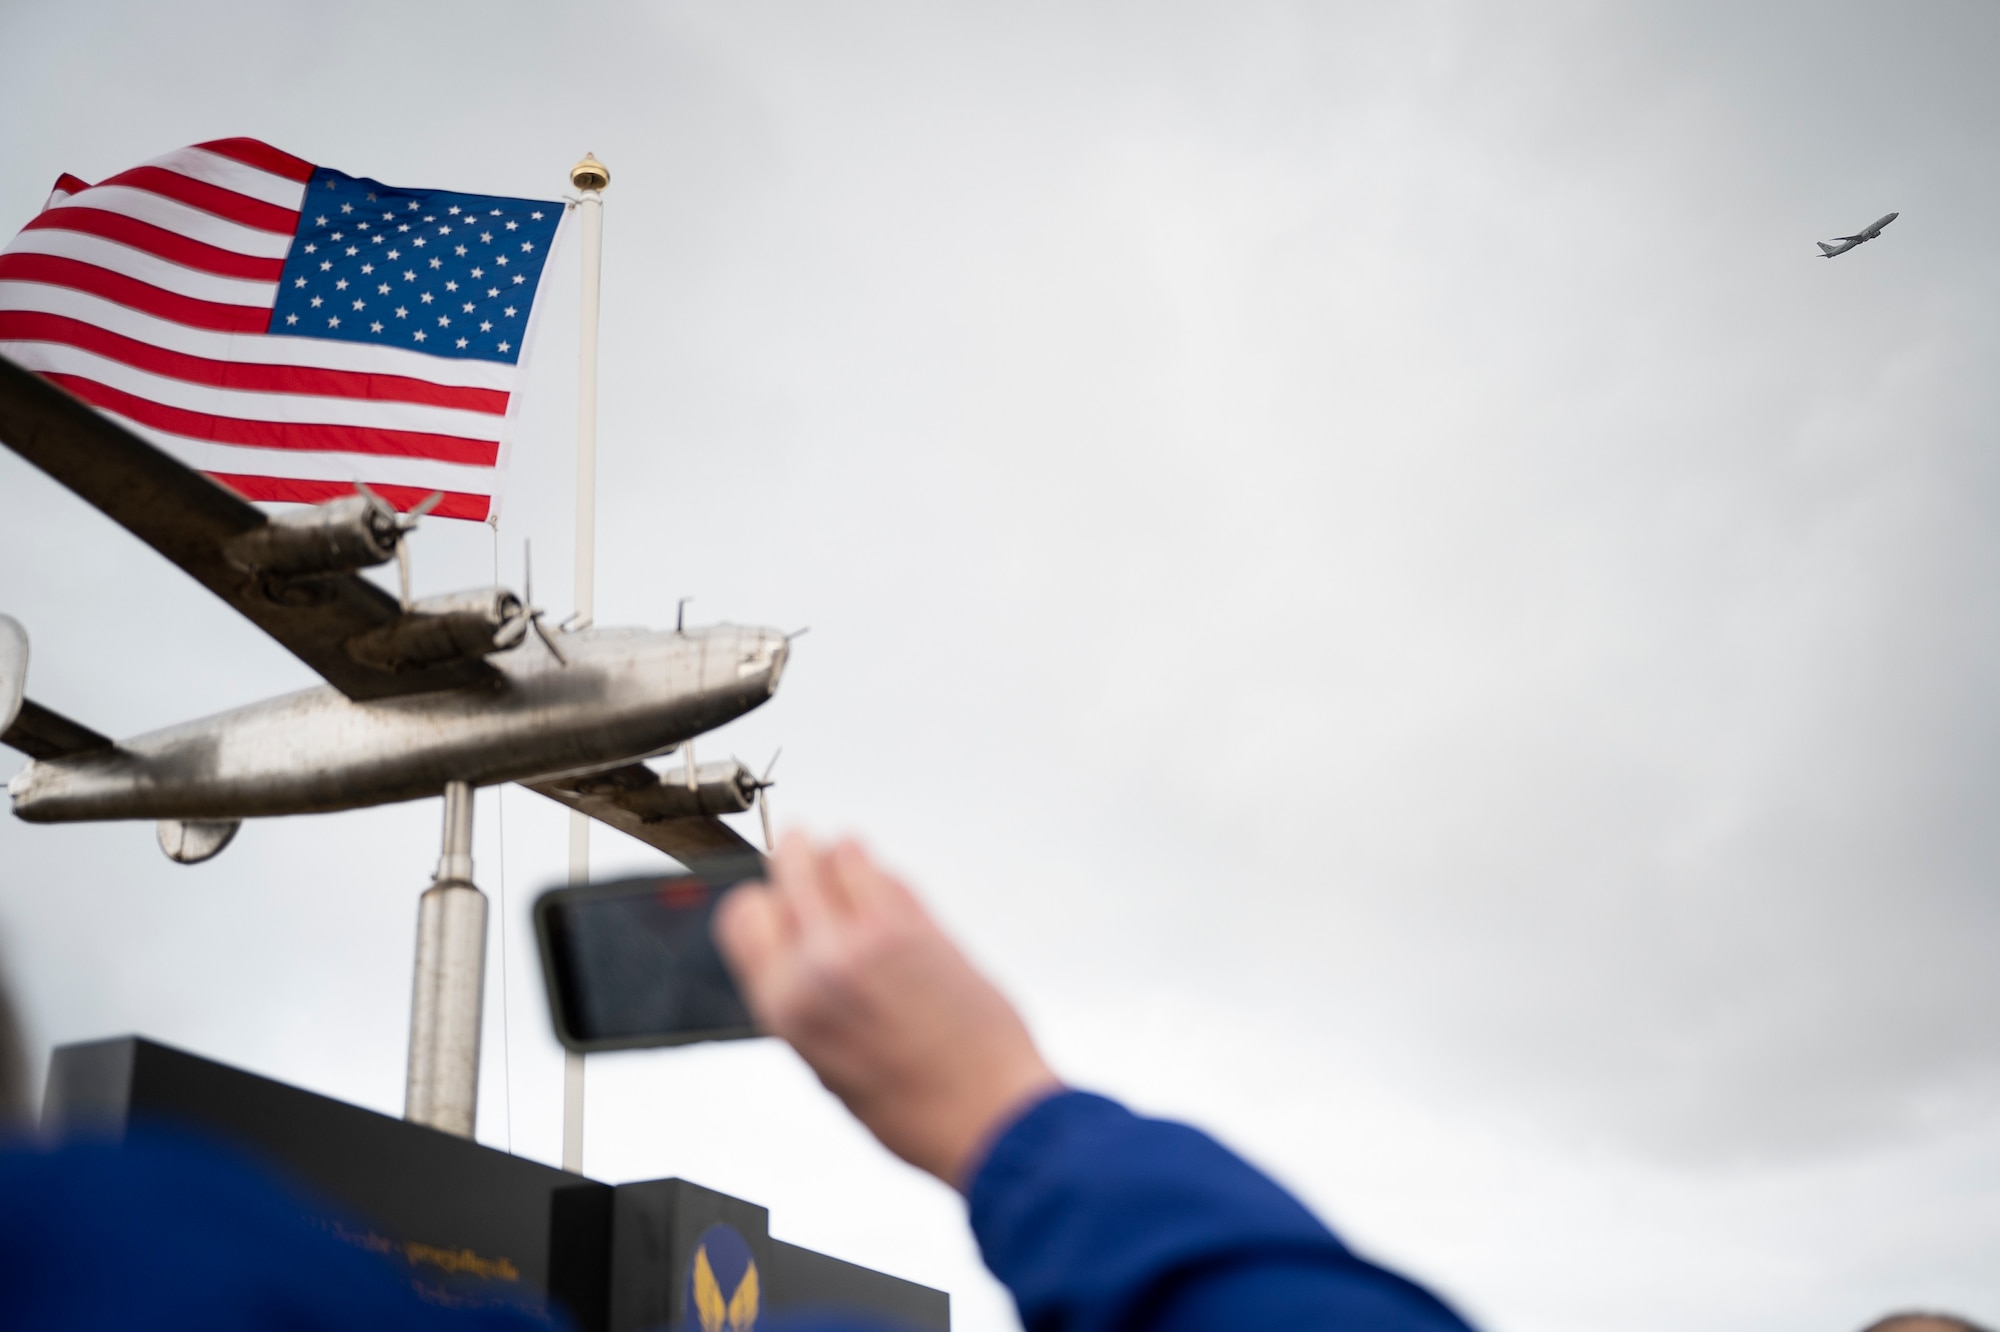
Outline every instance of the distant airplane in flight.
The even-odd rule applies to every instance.
[[[1836,257],[1867,241],[1877,238],[1885,227],[1900,215],[1896,212],[1891,212],[1870,225],[1860,233],[1837,238],[1833,243],[1819,242],[1818,246],[1826,258]]]

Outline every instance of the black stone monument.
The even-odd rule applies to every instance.
[[[581,1332],[638,1332],[659,1328],[751,1332],[762,1313],[811,1307],[865,1311],[886,1325],[947,1332],[950,1322],[948,1294],[771,1238],[767,1209],[676,1178],[611,1186],[137,1038],[128,1037],[60,1047],[52,1057],[43,1124],[63,1136],[119,1137],[133,1124],[157,1124],[202,1134],[246,1152],[329,1203],[329,1230],[398,1264],[426,1298],[448,1304],[502,1303],[564,1310]]]

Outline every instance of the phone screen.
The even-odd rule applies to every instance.
[[[559,1039],[569,1050],[588,1051],[673,1045],[760,1036],[712,939],[711,924],[717,904],[736,885],[762,877],[764,864],[758,856],[727,862],[707,862],[697,872],[639,878],[544,893],[534,906],[554,1026]]]

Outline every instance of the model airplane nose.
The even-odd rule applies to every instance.
[[[788,657],[788,640],[784,635],[764,630],[743,646],[737,669],[738,678],[761,675],[770,691],[775,692]]]

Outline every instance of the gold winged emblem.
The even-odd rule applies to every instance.
[[[702,1332],[754,1332],[760,1302],[758,1274],[754,1261],[749,1262],[735,1292],[725,1300],[703,1244],[697,1251],[692,1274],[693,1294]]]
[[[731,1332],[753,1332],[758,1317],[760,1297],[758,1273],[754,1261],[751,1261],[729,1302],[728,1319]]]

